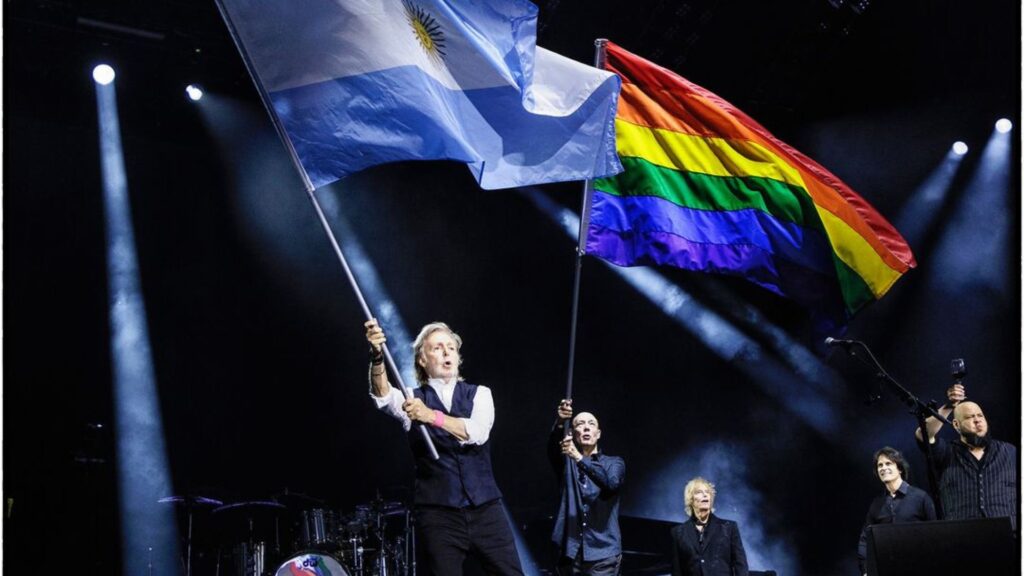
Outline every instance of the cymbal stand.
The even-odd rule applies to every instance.
[[[186,576],[191,576],[192,572],[192,546],[193,524],[193,511],[191,502],[186,502],[187,520],[186,552]]]
[[[363,555],[364,551],[361,539],[359,536],[353,535],[348,540],[351,546],[352,556],[352,565],[351,567],[356,575],[361,576],[363,572]]]
[[[375,530],[379,544],[379,548],[377,558],[377,572],[375,576],[389,576],[387,565],[388,545],[386,540],[384,519],[385,517],[383,509],[378,509],[376,516],[376,523]]]
[[[256,541],[256,537],[253,517],[249,515],[248,520],[249,533],[247,545],[243,546],[242,553],[242,564],[244,576],[264,576],[265,568],[266,544],[261,541]]]
[[[413,526],[414,518],[411,510],[406,510],[405,517],[405,555],[403,565],[406,576],[416,576],[416,551],[415,534]]]

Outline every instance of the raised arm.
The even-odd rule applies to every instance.
[[[388,381],[382,346],[387,341],[383,330],[379,325],[376,319],[371,319],[364,324],[366,331],[366,338],[369,343],[371,360],[369,377],[372,394],[379,398],[385,398],[390,395],[391,387]]]
[[[366,337],[370,345],[370,364],[369,368],[370,396],[378,408],[400,421],[407,432],[411,427],[411,421],[402,407],[405,399],[400,392],[389,385],[381,346],[386,340],[384,333],[374,318],[364,324],[366,331]]]
[[[947,403],[938,409],[938,413],[944,418],[948,418],[958,404],[966,399],[966,394],[964,386],[960,384],[953,384],[947,391]],[[929,443],[934,443],[936,435],[945,422],[930,416],[925,421]],[[915,429],[915,436],[918,442],[924,442],[920,428]]]
[[[572,418],[572,399],[562,399],[556,409],[556,417],[549,436],[547,448],[547,453],[549,461],[556,474],[560,474],[564,468],[565,462],[565,455],[562,448],[562,442],[565,437],[564,424]]]

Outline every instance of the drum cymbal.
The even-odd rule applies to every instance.
[[[158,500],[159,503],[166,503],[190,506],[223,506],[223,502],[219,500],[202,496],[188,495],[176,495],[174,496],[167,496]]]
[[[296,508],[322,507],[326,502],[322,499],[298,492],[293,492],[286,489],[283,491],[272,495],[273,500],[289,507]]]
[[[376,500],[368,504],[360,505],[355,506],[357,513],[368,514],[380,514],[388,516],[406,513],[406,508],[401,502]]]
[[[228,512],[249,513],[277,513],[287,508],[284,505],[273,501],[249,501],[245,502],[241,502],[224,505],[214,509],[212,513],[217,514]]]

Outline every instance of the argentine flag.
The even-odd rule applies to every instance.
[[[368,167],[394,161],[444,159],[466,162],[482,188],[495,189],[608,176],[622,171],[615,149],[615,118],[620,82],[616,75],[582,64],[535,46],[537,7],[524,0],[219,0],[222,13],[262,94],[314,189]]]

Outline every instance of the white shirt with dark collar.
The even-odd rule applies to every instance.
[[[473,402],[473,408],[469,418],[460,418],[464,423],[468,439],[459,443],[481,445],[489,440],[489,434],[494,422],[495,412],[491,390],[486,386],[478,385]],[[412,422],[402,408],[405,399],[397,388],[392,386],[389,394],[384,397],[378,397],[374,395],[371,387],[370,395],[376,404],[377,408],[400,420],[405,430],[410,430]],[[446,411],[451,412],[452,401],[457,383],[455,378],[447,380],[436,378],[430,378],[425,385],[429,385],[439,397]]]

